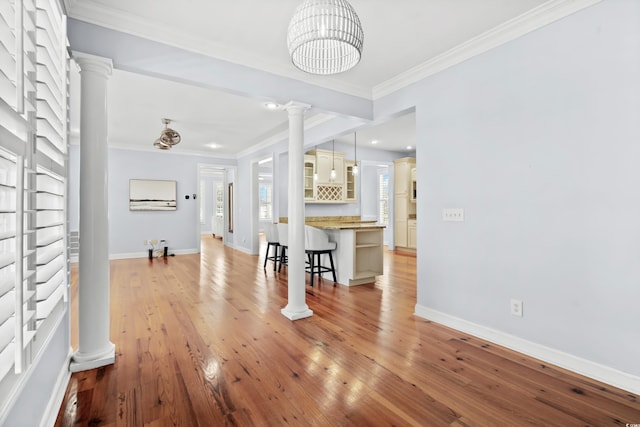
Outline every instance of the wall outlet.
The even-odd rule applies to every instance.
[[[447,221],[462,222],[464,221],[464,209],[460,208],[443,208],[442,213],[443,221]]]
[[[510,310],[511,314],[515,316],[522,317],[523,315],[523,304],[522,300],[512,299],[510,301]]]

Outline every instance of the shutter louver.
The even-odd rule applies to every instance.
[[[41,325],[54,325],[64,311],[57,310],[66,299],[68,272],[66,233],[66,161],[68,125],[68,59],[65,20],[57,0],[1,0],[0,5],[0,368],[0,389],[8,390],[17,385],[22,373],[27,370],[51,331],[50,327],[40,329]],[[9,400],[6,395],[0,395],[0,407]]]

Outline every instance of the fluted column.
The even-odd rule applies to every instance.
[[[74,52],[73,56],[80,68],[81,86],[80,169],[80,235],[78,304],[79,340],[78,349],[73,357],[70,369],[74,372],[90,369],[115,363],[115,345],[110,341],[109,282],[108,184],[107,116],[107,82],[112,70],[112,63],[110,59]]]
[[[283,315],[291,320],[295,320],[310,317],[313,313],[306,304],[305,279],[304,222],[304,148],[304,113],[309,107],[308,105],[291,102],[285,105],[289,120],[289,137],[288,206],[288,266],[287,270],[288,280],[288,305],[281,310]]]

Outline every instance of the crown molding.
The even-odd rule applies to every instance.
[[[285,66],[275,61],[268,60],[261,56],[255,55],[243,50],[233,49],[226,46],[201,37],[194,37],[186,33],[162,26],[150,20],[101,4],[77,0],[64,0],[67,7],[68,17],[143,38],[155,41],[171,46],[236,64],[264,71],[273,74],[370,100],[371,96],[371,88],[344,82],[338,78],[327,76],[320,77],[299,71],[293,65]]]
[[[550,0],[535,8],[487,31],[455,47],[380,84],[374,86],[372,96],[374,101],[407,86],[490,50],[590,6],[603,0]]]

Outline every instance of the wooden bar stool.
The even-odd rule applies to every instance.
[[[274,266],[273,270],[275,271],[278,263],[279,257],[279,247],[280,247],[278,235],[278,229],[276,224],[269,223],[265,225],[265,238],[267,242],[267,246],[263,268],[266,269],[267,261],[271,260],[274,262]],[[274,249],[274,254],[271,256],[269,256],[269,252],[272,246]]]
[[[326,232],[317,228],[305,225],[305,251],[309,259],[309,266],[307,270],[310,274],[310,286],[313,286],[314,275],[316,274],[321,278],[323,273],[331,272],[333,276],[334,285],[337,280],[332,256],[332,252],[337,246],[336,242],[331,242]],[[326,255],[329,257],[330,267],[321,265],[321,255]]]

